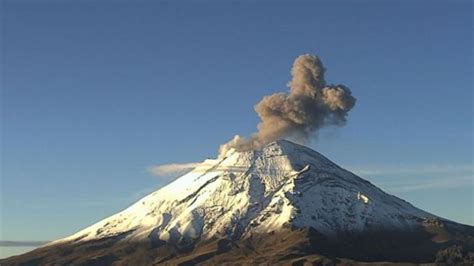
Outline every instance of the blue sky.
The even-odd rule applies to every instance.
[[[326,80],[330,83],[344,83],[358,100],[345,127],[325,129],[309,145],[342,166],[352,170],[389,192],[410,201],[416,206],[459,222],[474,224],[472,48],[472,3],[468,1],[379,1],[260,2],[236,1],[224,3],[205,1],[174,3],[169,2],[55,1],[2,1],[1,160],[0,240],[50,240],[68,235],[126,207],[142,196],[169,182],[172,178],[152,176],[146,169],[152,165],[193,162],[216,156],[218,146],[236,134],[251,135],[259,121],[252,108],[264,95],[286,90],[291,64],[299,54],[308,53],[319,55],[327,70]]]

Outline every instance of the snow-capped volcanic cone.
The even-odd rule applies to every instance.
[[[157,263],[180,264],[238,262],[242,263],[314,261],[330,258],[343,258],[362,261],[399,261],[432,262],[446,254],[445,259],[450,259],[452,249],[460,249],[461,260],[468,260],[468,252],[473,250],[474,227],[458,224],[418,209],[407,202],[384,192],[369,182],[338,166],[320,154],[308,148],[282,140],[271,143],[256,151],[238,152],[231,150],[217,159],[205,161],[193,170],[166,186],[150,194],[123,211],[101,221],[69,237],[52,242],[34,251],[1,261],[2,265],[22,262],[72,264],[76,263],[99,264],[148,264]]]

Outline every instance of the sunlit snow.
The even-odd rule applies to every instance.
[[[258,151],[240,152],[230,151],[218,159],[206,160],[193,170],[164,187],[150,194],[123,211],[101,221],[67,238],[53,242],[74,241],[82,241],[113,236],[129,232],[123,241],[150,239],[174,242],[209,238],[214,236],[240,238],[252,233],[277,231],[290,226],[297,227],[311,227],[325,235],[333,235],[340,231],[360,231],[375,226],[380,227],[409,229],[415,225],[417,219],[435,216],[418,209],[406,202],[384,192],[365,180],[341,168],[320,154],[308,148],[286,141],[278,141],[267,145]],[[356,194],[358,200],[353,200]]]

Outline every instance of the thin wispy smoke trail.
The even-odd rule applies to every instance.
[[[327,125],[344,125],[349,111],[354,107],[356,100],[352,95],[350,90],[345,85],[335,85],[327,84],[324,77],[325,69],[321,61],[317,56],[306,54],[296,58],[291,71],[292,79],[288,84],[290,91],[277,93],[263,97],[261,101],[255,105],[255,109],[261,120],[257,127],[258,131],[249,138],[244,138],[238,135],[228,142],[220,146],[220,154],[224,154],[228,150],[232,148],[241,151],[256,149],[270,142],[283,138],[287,138],[304,143],[312,136],[316,135],[318,130]]]
[[[148,168],[148,171],[153,174],[157,176],[165,176],[181,174],[191,170],[199,165],[201,163],[193,162],[191,163],[176,163],[160,165],[153,166]]]

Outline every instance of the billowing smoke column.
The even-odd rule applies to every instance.
[[[248,139],[236,135],[232,140],[220,146],[220,154],[224,154],[231,148],[241,151],[256,149],[270,142],[283,138],[290,138],[299,142],[305,142],[311,136],[316,134],[319,129],[327,125],[345,125],[347,113],[355,106],[356,99],[351,95],[351,91],[343,85],[327,85],[324,76],[325,68],[317,56],[306,54],[296,58],[291,71],[292,79],[288,84],[290,93],[276,93],[265,97],[254,107],[261,120],[258,126],[258,131]]]

